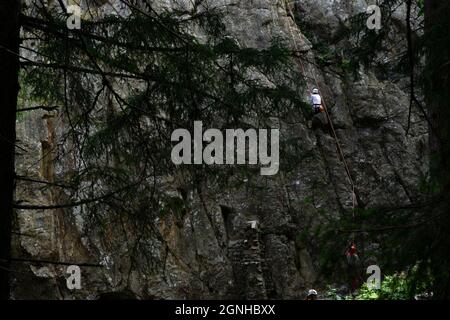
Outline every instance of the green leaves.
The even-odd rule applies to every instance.
[[[419,16],[424,16],[425,4],[425,0],[417,0],[417,5],[419,9]]]
[[[187,172],[198,179],[218,178],[222,188],[229,188],[242,181],[230,179],[230,176],[251,176],[254,168],[210,167],[177,167],[171,161],[171,134],[175,128],[191,128],[194,121],[201,120],[205,126],[218,128],[268,126],[272,117],[291,119],[293,114],[300,116],[299,109],[306,108],[297,95],[304,83],[300,75],[290,68],[294,64],[290,52],[277,41],[265,50],[240,46],[236,40],[224,36],[220,13],[212,11],[186,16],[186,12],[167,12],[157,14],[151,10],[140,10],[130,7],[129,15],[97,16],[91,21],[83,21],[81,30],[66,30],[64,20],[57,10],[49,12],[51,17],[41,12],[29,19],[30,25],[26,31],[45,41],[36,41],[34,64],[26,67],[22,80],[34,99],[61,105],[61,118],[64,122],[58,146],[60,159],[73,159],[70,178],[77,187],[77,197],[94,198],[107,194],[114,195],[85,206],[93,222],[92,227],[102,226],[115,227],[111,222],[131,216],[138,227],[152,228],[159,213],[182,216],[189,207],[176,196],[167,197],[168,191],[173,187],[165,180],[169,176]],[[187,26],[198,28],[206,36],[200,41],[191,34]]]
[[[417,265],[409,271],[397,273],[390,275],[384,276],[382,280],[380,289],[369,289],[365,282],[354,299],[357,300],[412,300],[418,294],[424,294],[428,292],[432,286],[432,278],[428,275],[425,277],[418,278],[418,267]]]

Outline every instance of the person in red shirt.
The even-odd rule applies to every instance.
[[[347,251],[346,254],[347,257],[356,257],[354,256],[358,257],[357,254],[356,245],[352,242]]]
[[[359,271],[360,263],[359,257],[357,253],[357,249],[355,243],[353,242],[352,241],[345,253],[347,260],[347,268],[349,276],[349,280],[351,293],[353,293],[359,286],[361,281],[361,276]]]

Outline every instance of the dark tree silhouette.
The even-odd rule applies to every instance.
[[[11,0],[0,2],[0,19],[1,23],[0,34],[0,148],[1,152],[0,161],[0,299],[9,299],[9,265],[11,254],[11,227],[13,211],[14,170],[15,148],[15,131],[17,100],[17,96],[19,88],[18,82],[19,60],[18,52],[19,50],[19,22],[20,0]]]

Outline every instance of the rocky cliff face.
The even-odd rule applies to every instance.
[[[289,164],[289,168],[270,178],[254,177],[241,181],[236,187],[224,190],[213,182],[203,186],[201,194],[187,190],[188,209],[182,216],[169,216],[155,222],[162,238],[142,244],[151,248],[162,263],[155,268],[143,256],[116,243],[134,235],[116,231],[87,235],[82,211],[78,209],[17,210],[17,232],[14,236],[16,256],[42,260],[98,264],[98,266],[82,266],[82,289],[70,291],[66,286],[66,266],[43,263],[18,263],[13,286],[13,298],[54,298],[58,299],[116,297],[161,298],[271,298],[288,299],[303,298],[307,288],[322,283],[318,258],[320,251],[310,231],[322,223],[323,219],[336,219],[351,214],[352,191],[343,162],[331,133],[323,124],[323,119],[314,119],[313,127],[300,113],[289,122],[275,121],[281,130],[281,141],[295,141],[297,158],[279,160]],[[422,120],[413,112],[411,130],[406,134],[409,103],[407,77],[396,73],[380,73],[378,69],[358,68],[358,78],[336,72],[332,65],[318,66],[319,54],[312,45],[323,42],[338,51],[347,46],[349,40],[340,40],[337,35],[339,30],[353,15],[366,11],[367,1],[297,1],[293,4],[280,0],[219,0],[210,3],[224,11],[227,31],[242,46],[265,48],[275,39],[281,40],[292,49],[304,52],[304,60],[291,66],[303,73],[310,89],[318,84],[326,103],[344,156],[354,183],[357,205],[366,208],[408,204],[419,195],[418,185],[427,176],[426,129]],[[70,171],[70,159],[58,159],[51,152],[65,124],[58,113],[35,112],[18,123],[18,136],[27,152],[18,156],[17,169],[19,175],[50,182]],[[16,199],[31,199],[38,204],[59,204],[64,197],[57,187],[45,188],[42,183],[18,181]],[[391,29],[392,41],[376,59],[391,61],[405,45],[403,35],[403,7],[394,12],[399,24],[382,27]],[[168,177],[168,193],[182,199],[179,177]],[[162,0],[157,2],[163,8],[190,7],[191,1]],[[308,92],[299,92],[307,101]],[[116,241],[115,250],[108,244]]]

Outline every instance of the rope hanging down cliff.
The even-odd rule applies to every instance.
[[[353,219],[355,219],[355,215],[354,210],[356,206],[355,184],[352,177],[346,160],[344,155],[338,138],[332,121],[331,120],[330,115],[326,106],[324,99],[322,99],[323,108],[332,132],[333,138],[335,142],[337,150],[344,165],[348,180],[351,187],[352,193],[352,211]],[[307,84],[308,79],[302,60],[295,54],[296,60],[302,70],[302,74]],[[292,27],[289,23],[289,29],[296,53],[300,52],[296,39],[292,30]],[[295,24],[294,16],[290,8],[286,3],[286,1],[282,0],[285,7],[285,10],[294,21]],[[313,77],[310,79],[314,80],[316,87],[321,91],[316,75],[312,73]]]

